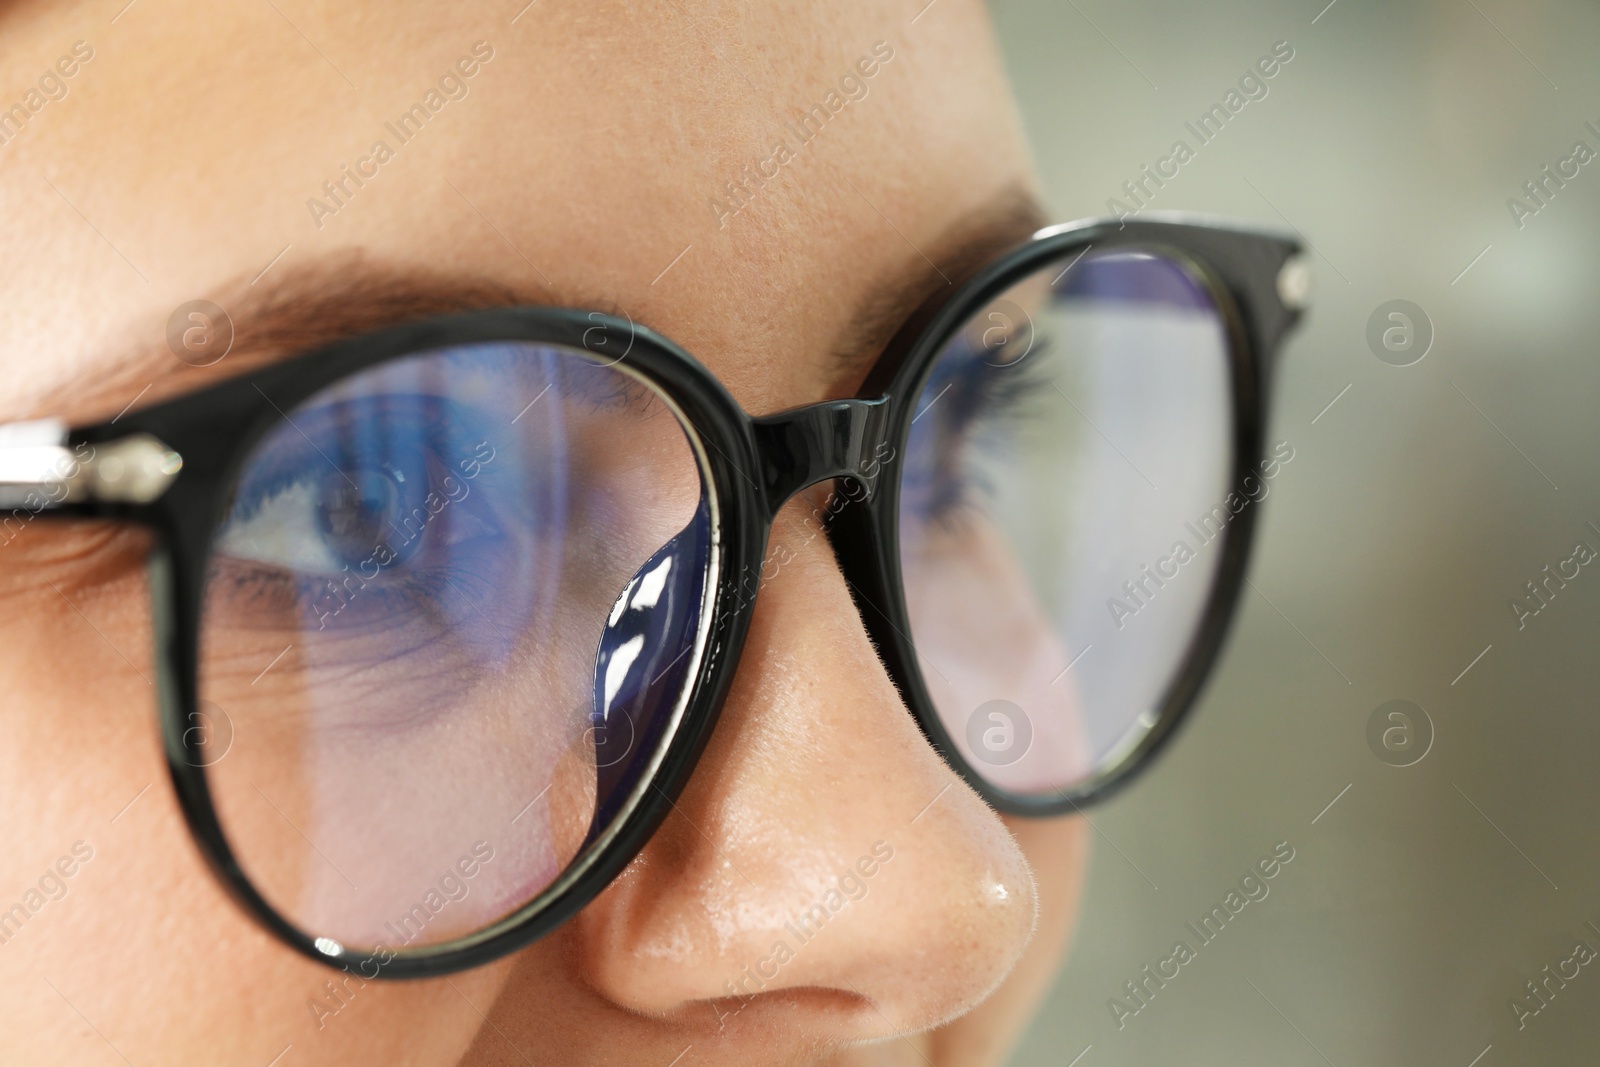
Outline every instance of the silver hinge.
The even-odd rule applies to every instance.
[[[89,500],[125,503],[149,503],[159,498],[173,482],[183,465],[181,456],[154,436],[140,432],[103,444],[68,447],[67,426],[59,420],[51,419],[0,425],[0,507],[26,507],[35,512],[49,506]]]
[[[1277,292],[1284,305],[1291,310],[1302,310],[1309,306],[1312,280],[1309,258],[1303,254],[1295,254],[1282,265],[1276,281]]]

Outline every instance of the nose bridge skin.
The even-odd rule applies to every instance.
[[[694,1055],[715,1063],[720,1036],[736,1049],[800,1026],[833,1048],[861,1042],[886,1042],[945,1023],[983,1000],[1021,959],[1036,922],[1038,891],[1028,860],[999,816],[958,779],[922,735],[878,658],[831,551],[819,537],[796,541],[791,560],[758,599],[727,703],[694,776],[630,869],[583,911],[565,936],[587,985],[628,1011],[670,1020],[698,1038]],[[780,538],[799,528],[797,502],[777,523]]]
[[[719,1040],[732,1051],[802,1027],[831,1049],[887,1042],[946,1023],[984,1000],[1022,958],[1038,917],[1038,891],[1029,862],[1005,824],[928,744],[878,655],[829,538],[813,536],[794,497],[807,486],[837,478],[854,478],[868,495],[883,491],[895,410],[886,397],[824,402],[747,420],[750,465],[732,485],[758,497],[747,515],[763,538],[788,548],[782,568],[739,593],[750,627],[741,637],[721,714],[681,795],[625,873],[584,909],[563,936],[585,985],[630,1012],[660,1018],[699,1035],[695,1054],[716,1060]]]
[[[886,442],[891,402],[886,396],[871,400],[851,399],[819,403],[751,419],[768,522],[772,522],[785,502],[806,487],[834,478],[851,477],[862,483],[869,498],[874,493],[876,481],[876,455]]]

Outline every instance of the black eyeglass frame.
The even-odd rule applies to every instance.
[[[102,423],[68,430],[61,446],[102,448],[152,438],[183,460],[151,500],[75,484],[38,513],[132,521],[155,532],[150,562],[161,730],[170,777],[192,836],[217,877],[245,910],[291,947],[312,959],[365,977],[433,977],[480,965],[532,943],[578,912],[629,864],[673,808],[711,734],[737,669],[773,524],[782,505],[804,488],[830,480],[854,484],[826,531],[864,625],[927,739],[979,794],[1000,811],[1038,817],[1074,811],[1126,784],[1168,740],[1188,712],[1220,650],[1242,586],[1257,508],[1244,509],[1225,528],[1220,561],[1199,626],[1157,712],[1117,762],[1073,790],[1042,797],[999,790],[964,760],[943,725],[918,671],[899,564],[897,476],[884,477],[877,459],[885,445],[902,455],[917,401],[937,355],[974,312],[1042,266],[1100,249],[1149,250],[1177,261],[1215,299],[1227,333],[1233,401],[1232,480],[1237,485],[1263,459],[1270,369],[1305,300],[1305,270],[1299,241],[1290,234],[1239,228],[1186,216],[1084,222],[1047,229],[935,297],[910,317],[881,354],[855,399],[816,404],[762,417],[749,417],[715,377],[682,348],[646,327],[594,311],[540,307],[488,309],[409,323],[337,343]],[[240,469],[253,446],[294,407],[350,374],[415,353],[473,343],[511,341],[565,347],[626,368],[675,408],[697,453],[712,518],[712,584],[702,616],[703,644],[653,779],[640,783],[603,847],[585,850],[541,896],[486,929],[441,945],[395,951],[358,952],[296,927],[259,894],[232,851],[213,805],[198,731],[201,610],[209,554]]]

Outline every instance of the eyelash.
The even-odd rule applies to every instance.
[[[328,427],[337,425],[340,403],[331,403],[296,420],[298,445],[272,457],[263,474],[240,484],[226,524],[247,522],[286,490],[306,480],[326,459],[311,442],[327,435]],[[227,580],[230,597],[276,608],[310,609],[334,587],[357,573],[349,568],[330,574],[311,574],[257,560],[229,557],[212,575]],[[435,600],[440,585],[473,577],[460,566],[429,566],[428,548],[438,529],[431,527],[421,532],[428,539],[404,563],[390,564],[386,571],[402,580],[382,583],[360,580],[361,591],[383,619],[389,609],[402,612],[419,601]],[[369,418],[401,426],[433,453],[441,444],[470,440],[469,421],[448,402],[433,397],[391,396],[362,402],[379,405]],[[432,454],[422,457],[418,470],[421,495],[438,490],[447,474],[460,478],[445,457]],[[502,540],[506,530],[481,504],[467,505],[464,498],[451,507],[472,507],[468,517],[478,529],[470,542]]]
[[[931,453],[920,467],[921,478],[905,487],[908,494],[922,498],[919,502],[924,520],[944,524],[952,523],[978,496],[991,490],[967,450],[1002,454],[1004,444],[1022,419],[1034,416],[1029,403],[1040,397],[1046,384],[1045,361],[1050,353],[1048,339],[1040,337],[1021,361],[999,365],[985,361],[983,352],[962,339],[952,342],[965,349],[959,355],[948,349],[937,358],[936,370],[922,392],[940,398],[933,402],[945,407],[929,431],[933,435]],[[940,367],[951,368],[941,375]],[[938,386],[942,378],[949,384]]]

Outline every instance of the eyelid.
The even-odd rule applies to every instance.
[[[431,409],[448,402],[442,398],[392,394],[352,401],[335,399],[313,407],[295,411],[292,417],[276,430],[277,440],[270,436],[257,447],[253,462],[247,464],[245,477],[238,484],[234,501],[230,503],[229,515],[245,520],[255,513],[248,504],[241,511],[239,501],[248,494],[257,506],[275,490],[291,484],[303,477],[308,463],[326,463],[338,467],[316,443],[319,432],[325,431],[336,417],[337,410],[352,404],[393,406],[410,402],[414,409],[424,407]],[[429,409],[420,421],[421,427],[448,426],[435,412]],[[428,441],[448,439],[451,435],[448,430],[442,433],[423,433]],[[436,401],[424,405],[418,401]]]

